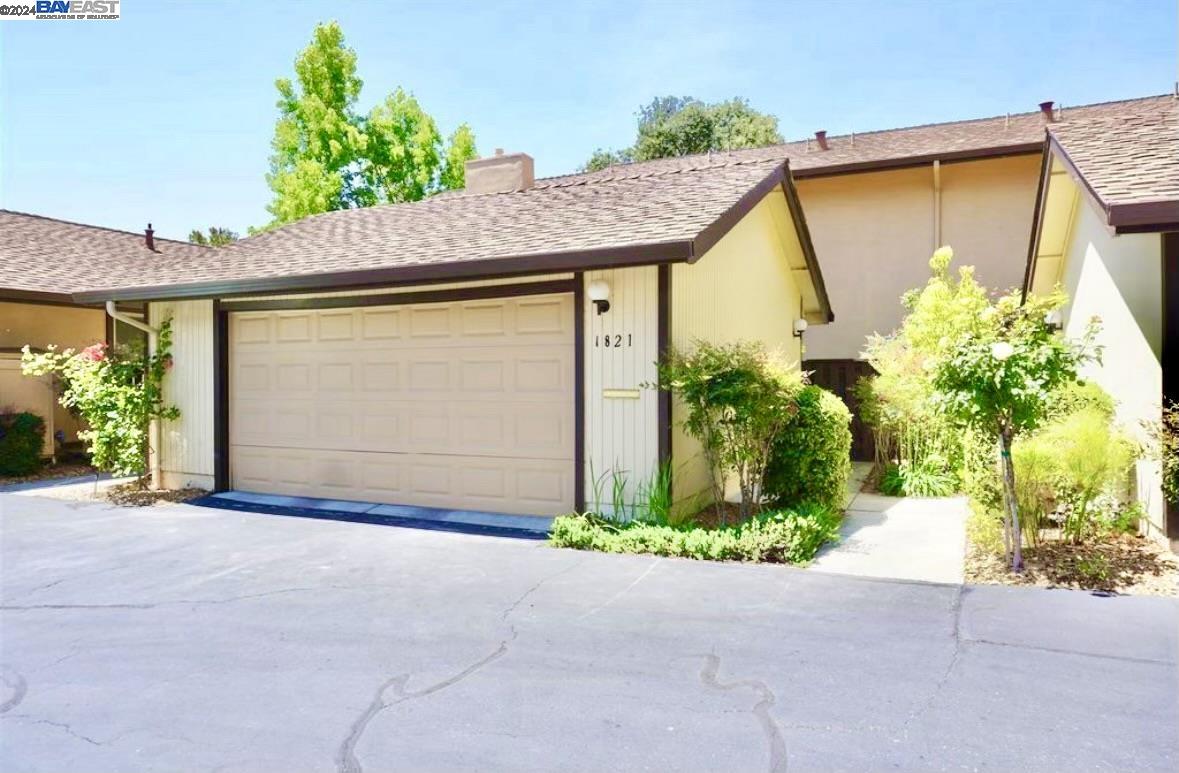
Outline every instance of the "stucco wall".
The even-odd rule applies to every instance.
[[[45,423],[43,456],[51,456],[54,452],[53,434],[56,428],[56,415],[62,410],[58,404],[51,376],[30,377],[22,374],[19,354],[0,352],[0,413],[9,412],[29,412],[41,417]]]
[[[0,302],[0,348],[19,348],[26,345],[42,349],[53,344],[60,349],[69,348],[77,349],[105,340],[105,312],[100,309],[4,302]]]
[[[976,265],[980,282],[999,289],[1018,286],[1022,279],[1040,164],[1038,154],[941,165],[941,215],[936,218],[933,166],[889,171],[804,179],[796,183],[836,318],[834,323],[808,332],[805,357],[817,359],[857,359],[867,336],[875,332],[888,333],[897,328],[904,312],[898,300],[902,293],[927,281],[929,257],[940,243],[954,247],[958,263]]]
[[[16,349],[27,345],[40,350],[52,345],[60,349],[79,349],[104,340],[106,335],[105,312],[101,309],[5,302],[0,302],[0,349]],[[54,398],[47,404],[39,397],[33,402],[25,401],[30,392],[15,380],[21,378],[18,365],[9,365],[4,380],[0,382],[0,407],[11,405],[19,410],[29,410],[47,419],[47,440],[45,448],[47,454],[53,453],[52,433],[56,430],[62,431],[66,441],[75,441],[81,423]]]
[[[793,334],[793,322],[798,318],[801,296],[790,269],[789,249],[797,249],[797,244],[784,243],[779,234],[786,203],[780,195],[770,195],[755,208],[695,264],[675,264],[671,270],[671,345],[678,349],[689,349],[695,340],[704,339],[714,342],[761,341],[770,349],[780,351],[789,362],[798,364],[801,356],[799,341]],[[680,507],[687,508],[710,489],[710,473],[700,453],[699,444],[680,429],[683,416],[682,407],[673,404],[673,432],[672,445],[675,498]],[[822,326],[812,326],[806,334],[808,338]]]
[[[1160,416],[1162,387],[1161,348],[1162,320],[1162,262],[1161,237],[1157,234],[1112,235],[1093,207],[1084,201],[1078,206],[1060,280],[1071,301],[1066,308],[1065,335],[1081,336],[1092,317],[1100,318],[1101,326],[1098,342],[1103,348],[1102,364],[1091,363],[1083,374],[1102,386],[1117,400],[1117,418],[1126,430],[1140,439],[1144,436],[1142,421],[1157,422]],[[1164,509],[1158,462],[1144,459],[1137,464],[1135,479],[1136,496],[1142,503],[1154,528],[1162,530]]]

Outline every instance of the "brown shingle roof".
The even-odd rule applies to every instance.
[[[1139,106],[1134,110],[1111,116],[1095,116],[1061,125],[1052,125],[1049,130],[1054,149],[1074,170],[1107,213],[1110,225],[1140,227],[1179,223],[1179,100],[1168,98],[1161,102]]]
[[[88,289],[112,276],[129,277],[148,265],[181,266],[213,250],[184,242],[155,238],[156,252],[147,249],[144,235],[0,209],[0,295],[7,291],[65,296],[73,292]]]
[[[559,271],[602,265],[690,260],[702,254],[719,236],[716,226],[732,210],[750,205],[787,179],[782,160],[732,160],[697,170],[675,170],[597,185],[535,189],[513,193],[437,197],[414,203],[324,213],[180,262],[156,261],[137,266],[133,272],[88,275],[85,299],[203,296],[294,288],[305,289]]]
[[[761,148],[690,156],[619,165],[595,172],[560,176],[536,181],[538,187],[564,187],[702,167],[731,160],[789,160],[793,175],[797,178],[919,163],[936,158],[944,160],[1037,151],[1043,146],[1046,123],[1041,113],[1037,112],[828,137],[828,150],[821,150],[814,140],[799,141]],[[1173,99],[1169,95],[1062,108],[1053,126],[1069,126],[1076,122],[1105,118],[1115,119],[1125,113],[1170,104]]]

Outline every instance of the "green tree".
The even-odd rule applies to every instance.
[[[230,229],[212,226],[207,229],[207,234],[199,229],[193,229],[190,233],[188,238],[191,243],[197,244],[202,246],[219,247],[227,245],[238,240],[239,235]]]
[[[457,190],[465,187],[465,165],[466,161],[476,158],[477,154],[474,134],[468,124],[462,123],[448,138],[440,179],[442,190]]]
[[[591,155],[581,168],[581,172],[589,172],[598,171],[615,165],[629,163],[633,161],[632,149],[616,150],[609,150],[598,148]]]
[[[331,210],[419,200],[440,191],[463,186],[463,163],[476,156],[474,136],[467,124],[460,125],[445,145],[436,123],[412,94],[399,87],[364,116],[356,109],[363,83],[357,74],[357,53],[345,46],[343,33],[337,22],[317,25],[311,43],[296,57],[294,81],[284,78],[277,80],[279,117],[275,129],[268,182],[275,196],[268,207],[273,219],[268,228]]]
[[[1097,328],[1095,320],[1083,338],[1076,341],[1057,336],[1045,322],[1046,315],[1064,305],[1066,298],[1060,291],[1044,297],[1031,296],[1024,304],[1016,291],[987,304],[979,315],[979,324],[966,329],[945,344],[943,357],[938,358],[932,375],[936,401],[946,414],[994,439],[999,450],[1005,503],[1004,522],[1005,543],[1013,570],[1022,571],[1021,528],[1014,468],[1011,455],[1012,443],[1016,435],[1034,430],[1050,415],[1053,392],[1076,380],[1080,366],[1101,353],[1091,345]]]
[[[743,97],[710,104],[691,97],[664,96],[656,98],[639,109],[635,145],[623,150],[596,150],[583,166],[583,171],[593,171],[618,163],[641,161],[700,153],[766,146],[783,142],[777,127],[777,117],[755,111]]]
[[[312,214],[354,206],[362,196],[363,180],[358,162],[366,142],[356,105],[363,83],[356,73],[356,52],[345,46],[343,33],[338,23],[332,22],[315,27],[312,41],[295,60],[295,82],[285,77],[277,80],[279,118],[276,124],[267,181],[275,195],[268,209],[273,217],[272,225],[287,223]]]

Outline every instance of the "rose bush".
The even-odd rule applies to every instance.
[[[179,418],[179,410],[163,401],[162,382],[170,362],[171,330],[169,321],[160,327],[156,352],[144,356],[124,355],[110,350],[106,344],[98,343],[78,351],[71,349],[57,351],[54,346],[43,352],[33,352],[26,346],[22,353],[22,370],[27,375],[53,374],[59,383],[61,404],[82,418],[87,426],[77,434],[86,445],[94,466],[118,475],[141,475],[145,472],[148,449],[148,430],[151,419],[170,420]]]

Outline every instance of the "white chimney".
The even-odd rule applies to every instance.
[[[465,162],[465,191],[471,194],[500,193],[522,191],[533,187],[535,181],[533,158],[525,153],[504,154],[503,149],[497,148],[493,156]]]

